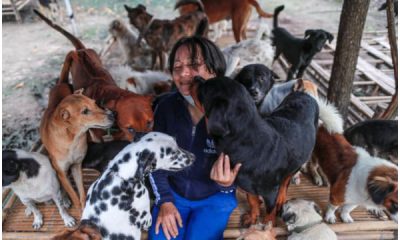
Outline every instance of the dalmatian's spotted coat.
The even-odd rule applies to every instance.
[[[89,189],[85,208],[82,215],[82,222],[89,222],[97,226],[101,234],[104,239],[128,239],[126,240],[140,239],[142,229],[146,230],[150,227],[152,222],[150,210],[150,202],[148,192],[144,184],[144,177],[152,171],[160,169],[174,171],[178,171],[190,165],[194,162],[194,155],[178,147],[173,138],[165,134],[157,132],[152,132],[147,134],[138,142],[132,143],[125,147],[109,164],[107,168],[100,178],[93,183]]]

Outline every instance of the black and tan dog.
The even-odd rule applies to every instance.
[[[217,151],[229,155],[232,165],[243,163],[236,180],[236,184],[249,193],[261,196],[264,200],[267,213],[263,223],[271,221],[274,223],[276,214],[286,200],[286,191],[292,175],[310,158],[315,141],[319,110],[317,103],[312,96],[306,93],[297,91],[288,95],[277,109],[267,117],[263,118],[258,114],[255,104],[243,85],[236,81],[226,78],[215,78],[204,81],[196,76],[195,81],[200,83],[195,84],[192,94],[197,105],[204,110],[207,121],[207,130],[215,142]],[[245,222],[254,224],[258,218],[260,204],[256,195],[251,197],[257,201],[251,202],[251,217]]]
[[[316,30],[312,30],[310,29],[305,31],[305,39],[296,38],[285,29],[278,26],[277,18],[279,13],[284,9],[283,5],[276,8],[274,14],[274,29],[272,30],[273,36],[273,44],[276,48],[274,59],[275,60],[279,57],[281,53],[282,53],[291,65],[288,73],[287,80],[292,80],[294,75],[296,75],[296,78],[301,78],[306,68],[307,68],[315,54],[321,51],[326,42],[327,41],[331,42],[334,38],[332,34],[320,29]]]
[[[146,11],[146,7],[140,4],[135,9],[125,5],[125,9],[127,10],[130,23],[139,30],[140,34],[138,41],[141,41],[142,36],[146,40],[147,44],[153,49],[152,68],[154,70],[157,56],[160,61],[160,69],[164,69],[165,58],[164,54],[169,50],[170,50],[177,40],[183,37],[195,35],[205,35],[206,37],[208,26],[208,22],[206,14],[204,13],[203,6],[199,2],[199,10],[179,17],[172,20],[167,20],[153,19],[153,15],[152,15]]]

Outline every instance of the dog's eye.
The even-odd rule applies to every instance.
[[[88,108],[85,108],[82,112],[82,114],[87,115],[91,112],[90,111]]]
[[[134,128],[130,127],[127,128],[127,129],[131,134],[135,134],[136,132]]]

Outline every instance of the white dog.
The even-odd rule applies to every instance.
[[[37,230],[43,225],[43,217],[38,208],[36,207],[35,202],[46,202],[50,200],[54,201],[64,222],[65,226],[70,227],[75,226],[75,219],[69,215],[65,208],[69,207],[70,203],[61,192],[60,185],[55,172],[51,165],[50,160],[45,156],[39,153],[31,152],[27,152],[23,150],[6,150],[2,152],[2,186],[6,188],[11,188],[20,199],[23,204],[27,207],[25,211],[27,217],[33,213],[34,219],[32,227]]]
[[[138,94],[158,94],[164,91],[168,91],[172,84],[172,79],[171,75],[161,71],[154,71],[148,70],[144,72],[134,71],[128,66],[118,66],[110,69],[109,71],[111,75],[119,87],[123,88]]]
[[[282,218],[287,226],[288,230],[291,234],[288,238],[288,240],[336,240],[337,237],[334,231],[327,226],[323,221],[320,208],[314,202],[301,199],[293,199],[288,201],[283,205],[282,210]]]

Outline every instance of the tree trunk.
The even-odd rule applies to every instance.
[[[347,119],[348,108],[350,101],[350,97],[352,90],[354,75],[356,67],[364,25],[366,18],[370,1],[371,0],[345,0],[343,4],[340,20],[339,30],[337,38],[337,43],[332,71],[329,85],[327,98],[337,106],[344,119]]]

